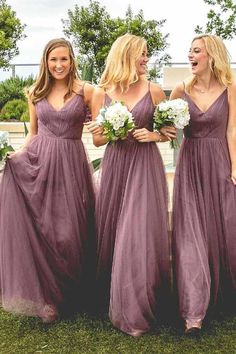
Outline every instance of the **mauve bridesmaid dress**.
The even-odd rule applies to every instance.
[[[128,139],[107,145],[102,165],[101,183],[96,206],[96,216],[98,231],[98,254],[97,279],[101,303],[105,299],[110,302],[109,315],[114,326],[129,334],[142,333],[148,331],[157,318],[162,302],[169,290],[170,278],[170,267],[169,244],[167,229],[167,191],[165,174],[161,157],[157,146],[154,142],[146,143],[139,143],[130,135]],[[131,111],[137,127],[152,130],[152,118],[155,110],[149,89],[146,94],[136,104]],[[111,99],[106,94],[105,105],[110,105]]]
[[[191,118],[189,126],[185,128],[185,135],[182,145],[175,174],[173,216],[173,240],[174,266],[177,284],[180,312],[183,319],[187,320],[190,325],[196,321],[204,319],[209,304],[224,300],[228,300],[236,297],[236,189],[230,178],[230,172],[231,168],[226,137],[226,133],[228,118],[228,97],[226,88],[205,112],[201,111],[187,93],[184,97],[189,105]]]
[[[89,265],[89,247],[93,244],[94,214],[95,200],[91,172],[81,138],[86,112],[82,88],[80,93],[76,95],[65,104],[63,108],[57,111],[44,99],[36,104],[36,110],[38,122],[38,133],[30,142],[25,151],[8,160],[0,185],[0,280],[1,302],[4,309],[14,312],[41,317],[47,321],[56,316],[61,311],[67,311],[67,307],[79,308],[85,296],[84,287],[88,285]]]

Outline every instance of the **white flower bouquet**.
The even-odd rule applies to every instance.
[[[107,137],[108,141],[114,143],[119,139],[123,140],[126,139],[130,131],[132,131],[135,127],[134,119],[131,113],[125,105],[121,102],[113,101],[110,106],[103,107],[100,109],[99,114],[96,119],[97,124],[104,128],[103,134]]]
[[[182,129],[189,124],[190,117],[189,113],[188,104],[184,99],[178,98],[177,99],[166,101],[164,101],[157,105],[155,110],[153,119],[154,121],[154,129],[159,130],[164,126],[173,126],[178,129]],[[170,142],[171,148],[175,148],[179,146],[177,139],[175,139]]]
[[[5,131],[0,131],[0,161],[4,160],[6,158],[7,154],[7,152],[11,151],[15,151],[14,150],[10,144],[9,146],[9,133]]]

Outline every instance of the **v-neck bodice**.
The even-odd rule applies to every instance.
[[[66,101],[61,108],[58,109],[54,107],[52,103],[49,102],[47,98],[44,98],[44,99],[48,105],[51,109],[57,112],[60,112],[68,108],[66,107],[72,102],[74,102],[72,101],[77,98],[75,97],[79,94],[75,94],[74,96]]]
[[[150,91],[149,89],[133,106],[131,110],[130,108],[129,110],[134,118],[135,124],[137,128],[147,128],[148,130],[152,130],[153,128],[153,123],[151,118],[150,120],[150,116],[152,118],[154,113],[155,107],[153,103]],[[105,94],[105,103],[104,101],[105,106],[109,106],[112,102],[112,98],[107,94]]]
[[[192,99],[191,96],[185,93],[184,98],[188,102],[189,106],[190,116],[191,116],[190,123],[184,130],[185,137],[190,138],[225,138],[225,134],[228,121],[228,102],[227,89],[218,96],[218,97],[210,106],[204,113],[196,104]]]
[[[69,139],[81,139],[82,134],[83,126],[86,116],[86,105],[84,101],[83,92],[75,95],[72,99],[68,100],[65,104],[61,109],[57,110],[45,99],[43,99],[36,104],[36,112],[38,120],[38,135],[43,135],[60,138]]]

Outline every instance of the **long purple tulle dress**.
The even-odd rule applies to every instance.
[[[86,110],[82,91],[65,104],[63,108],[57,111],[44,98],[36,104],[36,112],[38,120],[38,133],[30,142],[26,150],[8,161],[2,179],[0,187],[0,278],[1,302],[4,309],[14,312],[41,317],[47,321],[56,316],[59,311],[67,311],[66,306],[70,306],[74,302],[75,308],[81,300],[88,269],[88,248],[93,236],[94,194],[90,170],[81,137]]]
[[[98,229],[98,257],[97,280],[101,291],[99,296],[105,296],[110,303],[109,313],[112,324],[130,335],[135,331],[147,332],[157,316],[161,298],[167,290],[169,285],[170,268],[169,245],[167,230],[167,195],[165,174],[161,157],[158,149],[155,143],[139,143],[130,135],[127,140],[119,141],[114,145],[110,144],[106,147],[102,165],[101,183],[96,208],[96,217]],[[135,119],[136,127],[152,130],[152,118],[155,110],[149,90],[131,111]],[[109,105],[111,98],[105,95],[105,105]]]
[[[230,163],[226,137],[226,132],[228,117],[228,102],[227,89],[215,101],[206,112],[201,111],[187,93],[184,98],[188,101],[191,117],[190,124],[185,130],[185,137],[181,149],[175,176],[174,192],[173,245],[180,311],[181,317],[190,323],[204,319],[209,303],[229,299],[236,296],[236,189],[230,178]]]

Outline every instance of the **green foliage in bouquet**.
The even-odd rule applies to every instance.
[[[6,157],[8,152],[13,151],[14,151],[13,147],[10,145],[9,144],[9,139],[8,141],[9,135],[9,133],[4,131],[1,131],[0,134],[0,161],[4,160]]]
[[[121,140],[123,140],[127,138],[128,132],[134,129],[135,127],[132,121],[129,121],[128,117],[124,122],[124,126],[119,128],[116,130],[112,124],[108,121],[104,121],[103,128],[104,128],[104,132],[103,133],[107,138],[109,142],[115,142],[120,139]]]
[[[5,144],[4,143],[3,147],[0,148],[0,161],[4,160],[6,157],[8,152],[14,151],[13,147],[11,145]]]
[[[190,117],[189,112],[188,104],[184,99],[179,98],[172,100],[167,100],[162,102],[157,105],[154,114],[153,121],[153,125],[154,129],[159,131],[162,127],[167,126],[172,126],[178,129],[182,129],[189,124]],[[179,143],[177,139],[173,139],[175,140],[170,141],[170,147],[174,149],[179,148]]]
[[[128,109],[123,102],[113,101],[109,106],[101,108],[98,117],[96,118],[97,124],[103,127],[103,135],[107,137],[108,142],[115,143],[118,139],[123,140],[127,138],[129,133],[135,128],[135,125],[133,117],[131,113]]]

